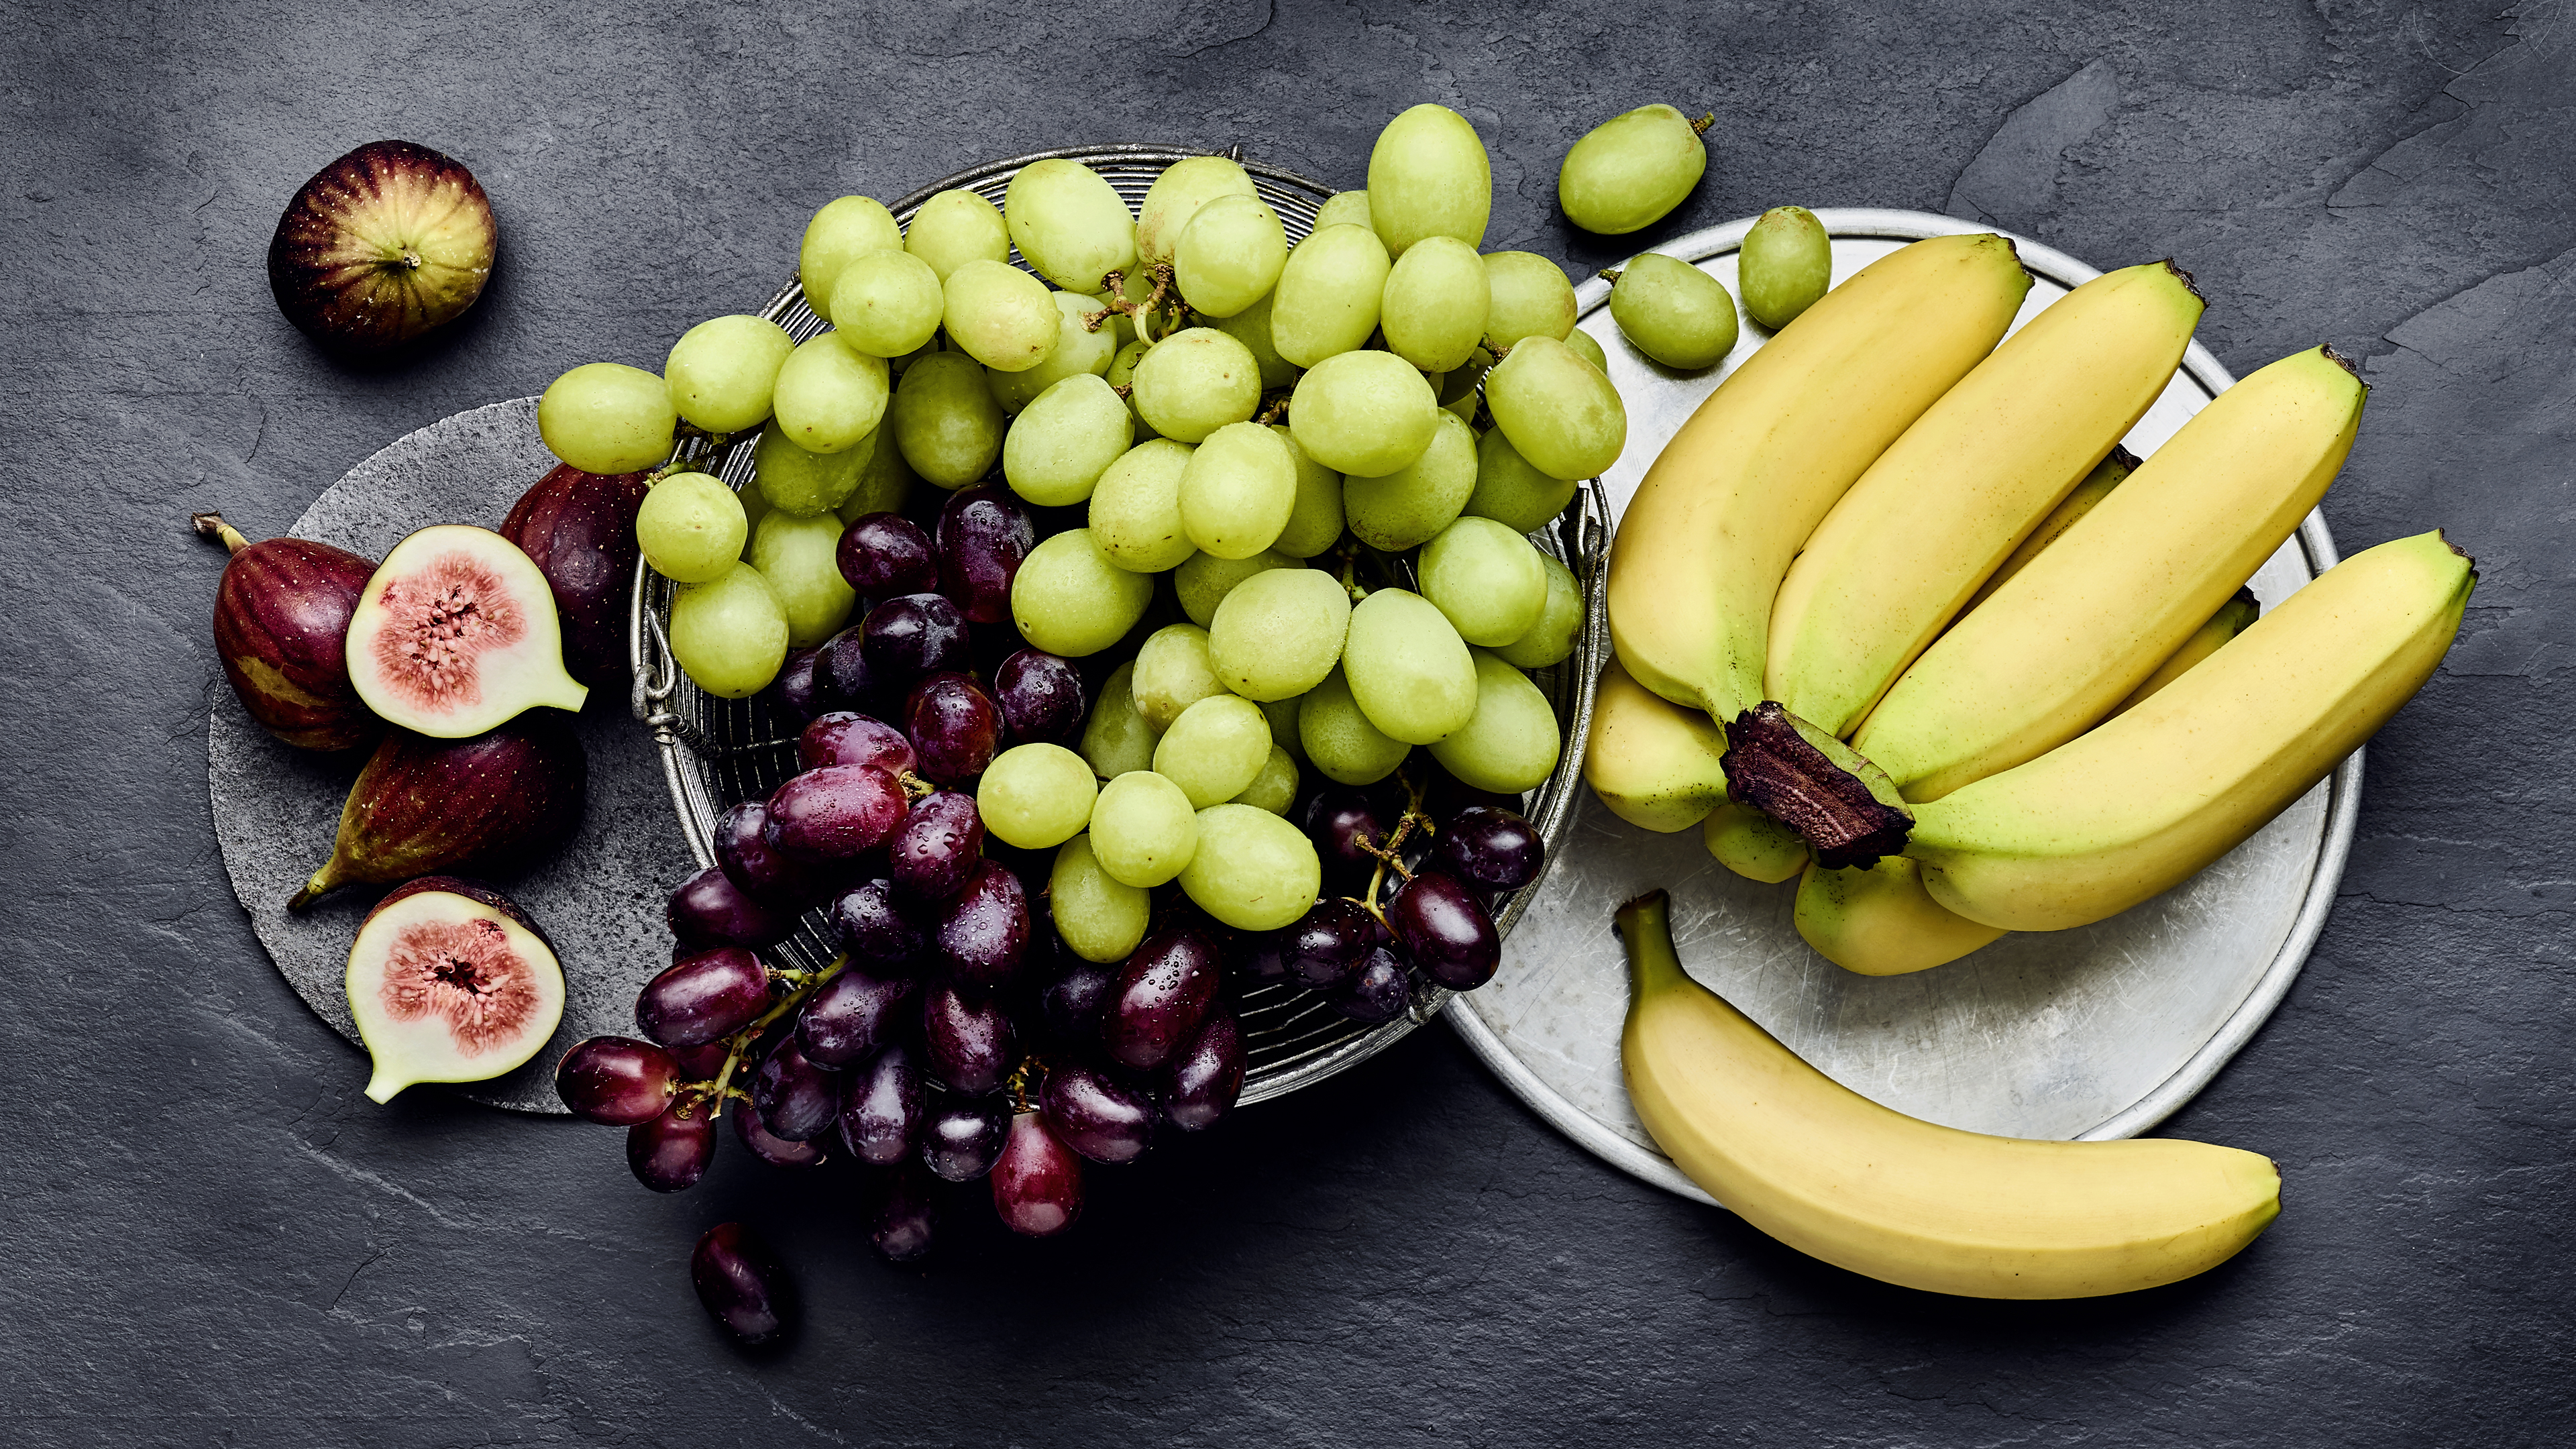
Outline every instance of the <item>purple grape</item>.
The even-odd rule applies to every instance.
[[[1164,1118],[1184,1131],[1202,1131],[1226,1115],[1239,1097],[1247,1069],[1246,1053],[1239,1021],[1233,1014],[1220,1008],[1211,1012],[1192,1039],[1172,1058],[1161,1080]]]
[[[899,1042],[883,1048],[875,1058],[849,1074],[838,1124],[842,1140],[860,1161],[887,1167],[908,1158],[916,1149],[925,1116],[925,1089],[919,1063],[909,1048]]]
[[[1031,921],[1025,889],[1019,877],[997,860],[985,859],[978,862],[972,875],[933,931],[931,946],[936,963],[960,982],[971,986],[989,988],[1001,986],[1019,971],[1026,953]]]
[[[905,730],[919,754],[918,772],[935,783],[956,784],[980,775],[995,757],[1001,717],[991,698],[966,674],[941,672],[920,680],[907,698],[904,712]]]
[[[1424,812],[1436,821],[1445,821],[1470,808],[1483,807],[1518,813],[1522,803],[1521,796],[1483,790],[1463,783],[1443,770],[1434,770],[1425,789]]]
[[[836,562],[843,577],[862,599],[881,599],[937,590],[938,570],[930,537],[920,526],[894,513],[871,513],[854,520],[845,529],[837,546]]]
[[[736,803],[718,817],[713,833],[718,864],[728,879],[750,896],[787,914],[796,914],[829,892],[828,873],[810,863],[792,859],[772,847],[767,837],[768,814],[765,801],[751,800]]]
[[[1101,1040],[1117,1063],[1142,1072],[1162,1066],[1199,1025],[1217,995],[1223,957],[1215,941],[1201,928],[1187,924],[1167,927],[1148,936],[1123,964],[1103,1018]]]
[[[862,883],[836,898],[829,912],[844,948],[854,960],[874,968],[879,975],[910,974],[927,942],[926,929],[909,914],[890,881],[879,879]]]
[[[1015,1232],[1030,1237],[1051,1237],[1068,1229],[1079,1216],[1083,1202],[1081,1158],[1055,1138],[1038,1112],[1023,1112],[1013,1116],[1001,1154],[990,1174],[995,1209],[1005,1225]]]
[[[1499,937],[1483,903],[1457,879],[1443,871],[1425,869],[1397,891],[1385,908],[1387,923],[1408,956],[1439,984],[1458,991],[1473,990],[1491,979],[1499,963]]]
[[[1410,1004],[1410,987],[1404,963],[1390,950],[1382,947],[1373,950],[1348,981],[1328,998],[1337,1011],[1346,1017],[1369,1024],[1382,1024],[1403,1015]]]
[[[694,1047],[712,1044],[745,1028],[771,1005],[770,979],[766,968],[751,952],[739,947],[721,947],[692,955],[655,976],[639,993],[634,1013],[644,1036],[666,1047]]]
[[[997,1091],[1019,1060],[1015,1029],[998,999],[987,994],[962,992],[952,981],[934,981],[924,993],[921,1020],[926,1062],[931,1074],[955,1092],[968,1097],[982,1097]]]
[[[840,1070],[873,1055],[891,1035],[900,1007],[908,1001],[915,984],[907,978],[871,976],[854,966],[847,966],[809,998],[797,1020],[795,1038],[806,1059],[826,1069]]]
[[[799,769],[808,771],[832,765],[870,767],[896,777],[915,768],[917,760],[910,742],[894,727],[859,711],[839,710],[819,716],[805,727],[798,740]]]
[[[760,1159],[774,1166],[794,1168],[818,1166],[827,1160],[824,1148],[814,1143],[792,1142],[773,1134],[760,1122],[758,1113],[744,1106],[739,1106],[730,1114],[739,1140]]]
[[[886,1173],[878,1190],[871,1218],[870,1241],[877,1253],[888,1263],[912,1262],[926,1255],[933,1245],[938,1215],[938,1198],[935,1182],[919,1163],[906,1162]]]
[[[1013,1109],[1005,1098],[996,1096],[978,1099],[951,1098],[930,1116],[922,1138],[922,1157],[930,1172],[950,1182],[968,1182],[989,1172],[1002,1151]]]
[[[1525,886],[1537,877],[1544,863],[1544,845],[1534,825],[1515,812],[1487,806],[1470,806],[1439,828],[1433,854],[1440,864],[1466,882],[1490,891],[1512,891]]]
[[[683,1081],[696,1082],[711,1082],[719,1076],[733,1049],[727,1041],[719,1040],[696,1046],[670,1049]]]
[[[1288,961],[1289,943],[1297,928],[1294,924],[1287,928],[1244,935],[1238,938],[1234,964],[1237,975],[1249,986],[1264,986],[1292,982]]]
[[[1398,815],[1360,789],[1336,786],[1320,791],[1307,808],[1302,825],[1321,858],[1326,893],[1364,891],[1380,861],[1361,848],[1364,844],[1382,846],[1391,834]]]
[[[1299,985],[1318,990],[1329,990],[1346,982],[1375,943],[1376,923],[1365,908],[1346,898],[1329,898],[1310,908],[1307,915],[1281,933],[1286,939],[1281,953],[1288,976]]]
[[[719,1325],[740,1342],[752,1347],[776,1340],[784,1332],[788,1285],[784,1270],[762,1242],[740,1223],[726,1222],[709,1229],[699,1240],[691,1257],[690,1276],[702,1306]]]
[[[864,655],[872,684],[880,690],[899,690],[927,675],[969,668],[969,643],[966,619],[957,605],[939,593],[922,592],[892,597],[870,609],[862,623]]]
[[[736,886],[720,867],[706,867],[692,875],[673,891],[666,904],[666,921],[673,934],[692,952],[731,944],[759,950],[786,938],[795,925],[792,916],[764,905]]]
[[[1010,588],[1020,565],[1036,543],[1033,522],[1014,494],[1005,485],[987,484],[965,489],[952,496],[941,512],[934,537],[941,591],[961,606],[967,619],[981,623],[997,623],[1010,620]]]
[[[806,1057],[792,1034],[774,1043],[752,1077],[751,1101],[770,1133],[790,1141],[811,1141],[829,1129],[839,1105],[840,1083],[836,1074]]]
[[[894,885],[917,901],[927,904],[951,901],[966,887],[980,861],[985,832],[975,797],[961,792],[940,789],[916,801],[888,844],[888,874]]]
[[[652,1191],[666,1193],[682,1191],[697,1184],[712,1161],[717,1141],[714,1123],[706,1106],[691,1106],[688,1116],[676,1105],[655,1118],[629,1127],[626,1146],[628,1165],[639,1182]]]
[[[818,647],[814,671],[814,701],[820,710],[865,712],[877,709],[885,696],[900,697],[900,686],[891,687],[866,659],[864,622],[847,627]]]
[[[1040,1018],[1050,1037],[1059,1044],[1086,1047],[1099,1041],[1103,1014],[1116,987],[1118,971],[1117,965],[1078,961],[1041,992],[1039,1003]]]
[[[1080,672],[1066,659],[1026,647],[1008,656],[993,674],[993,697],[1013,740],[1025,743],[1052,743],[1072,747],[1080,737],[1088,711],[1088,703]]]
[[[576,1044],[556,1066],[556,1084],[560,1099],[574,1114],[601,1125],[628,1127],[659,1117],[669,1105],[679,1078],[679,1067],[667,1051],[652,1043],[619,1037],[594,1037]]]
[[[777,676],[760,694],[780,714],[794,721],[809,720],[824,710],[822,695],[829,688],[818,672],[822,650],[818,648],[790,649]]]
[[[883,845],[908,810],[904,793],[891,774],[868,766],[830,765],[793,776],[769,797],[766,837],[775,848],[799,860],[821,862],[850,860]]]
[[[1133,1161],[1149,1150],[1156,1118],[1152,1104],[1144,1097],[1089,1066],[1070,1064],[1050,1069],[1043,1090],[1042,1111],[1057,1140],[1092,1161],[1115,1165]]]

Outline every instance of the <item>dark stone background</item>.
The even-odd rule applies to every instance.
[[[2356,0],[1866,5],[1791,0],[1476,8],[1392,3],[1119,7],[336,5],[290,0],[66,6],[10,0],[6,20],[0,394],[13,414],[0,709],[13,733],[1,1037],[15,1119],[0,1218],[0,1440],[27,1445],[1066,1443],[2511,1444],[2566,1442],[2571,1426],[2569,845],[2570,448],[2576,439],[2576,15],[2566,6]],[[1571,235],[1551,210],[1554,165],[1583,128],[1649,98],[1717,110],[1711,174],[1670,230],[1796,201],[1976,211],[2107,266],[2174,253],[2215,299],[2201,337],[2239,372],[2323,338],[2361,358],[2379,391],[2328,516],[2347,551],[2439,523],[2480,557],[2485,580],[2446,668],[2374,745],[2360,841],[2339,907],[2300,985],[2254,1046],[2167,1130],[2266,1151],[2284,1167],[2287,1214],[2250,1252],[2199,1280],[2118,1301],[2025,1306],[1937,1300],[1855,1279],[1601,1168],[1523,1111],[1438,1030],[1329,1085],[1108,1174],[1070,1241],[1030,1245],[971,1220],[927,1269],[888,1271],[865,1252],[838,1183],[791,1183],[730,1157],[707,1186],[674,1199],[635,1190],[612,1131],[499,1115],[421,1091],[380,1109],[359,1097],[365,1066],[272,972],[225,887],[210,830],[204,765],[215,556],[184,529],[190,509],[219,506],[256,536],[279,529],[349,465],[403,432],[604,357],[652,366],[688,322],[759,301],[788,271],[809,209],[845,190],[890,197],[975,160],[1080,140],[1244,141],[1254,155],[1356,186],[1381,121],[1426,97],[1461,108],[1492,146],[1498,203],[1488,240],[1596,267],[1623,249]],[[507,240],[495,286],[444,347],[374,373],[324,363],[271,307],[259,257],[282,202],[316,166],[377,135],[412,137],[468,160],[496,199]],[[769,1360],[733,1354],[693,1307],[682,1264],[700,1228],[739,1215],[792,1258],[809,1304],[801,1341]]]

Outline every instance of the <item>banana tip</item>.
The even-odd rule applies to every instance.
[[[2179,280],[2189,294],[2205,308],[2208,304],[2208,298],[2197,286],[2192,274],[2178,265],[2172,257],[2162,259],[2162,264],[2173,276]]]
[[[2336,351],[2331,344],[2320,344],[2319,351],[2325,359],[2334,363],[2340,367],[2357,382],[2361,380],[2357,365],[2353,360]]]

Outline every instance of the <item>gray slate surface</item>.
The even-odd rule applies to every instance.
[[[396,7],[212,3],[74,7],[7,5],[0,392],[16,409],[16,526],[0,532],[0,588],[16,643],[0,706],[15,732],[4,1059],[22,1123],[0,1210],[0,1441],[32,1445],[1151,1443],[2539,1444],[2570,1437],[2571,1141],[2567,732],[2576,361],[2576,42],[2566,7],[2342,3],[1553,6],[863,7]],[[2328,515],[2348,551],[2439,522],[2480,557],[2484,578],[2461,645],[2374,749],[2361,839],[2335,921],[2281,1015],[2168,1131],[2265,1150],[2284,1166],[2287,1213],[2253,1250],[2203,1279],[2118,1302],[1958,1304],[1859,1281],[1601,1168],[1524,1113],[1436,1031],[1323,1088],[1098,1179],[1082,1230],[1057,1245],[1017,1243],[969,1212],[932,1267],[889,1272],[859,1248],[842,1180],[786,1182],[733,1156],[694,1194],[656,1199],[631,1185],[614,1134],[420,1095],[380,1109],[359,1098],[364,1064],[269,968],[223,881],[204,787],[214,555],[183,527],[194,508],[270,533],[384,441],[599,357],[652,365],[689,321],[766,296],[809,209],[842,190],[892,195],[975,160],[1080,139],[1244,140],[1256,155],[1358,185],[1376,125],[1419,98],[1457,105],[1493,146],[1498,206],[1489,239],[1596,267],[1629,248],[1571,235],[1550,211],[1554,162],[1589,123],[1652,97],[1719,111],[1711,178],[1665,227],[1678,231],[1787,200],[1969,210],[2104,262],[2176,254],[2216,299],[2201,337],[2239,372],[2322,338],[2361,357],[2379,391]],[[485,302],[442,348],[373,372],[327,364],[275,315],[258,260],[283,199],[324,160],[379,134],[422,140],[472,163],[504,216],[503,268]],[[694,1233],[727,1216],[753,1221],[795,1262],[808,1307],[785,1354],[736,1356],[695,1312],[682,1267]]]

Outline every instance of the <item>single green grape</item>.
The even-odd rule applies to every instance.
[[[1463,508],[1465,514],[1498,521],[1517,533],[1529,533],[1543,527],[1563,512],[1580,486],[1575,481],[1553,478],[1530,465],[1513,447],[1500,428],[1494,428],[1477,440],[1475,487]]]
[[[1477,346],[1464,363],[1445,372],[1436,391],[1437,400],[1443,409],[1455,413],[1463,421],[1473,422],[1481,403],[1478,386],[1493,364],[1493,355],[1482,346]]]
[[[906,463],[918,476],[951,492],[983,479],[1000,454],[1006,419],[987,386],[983,368],[963,352],[940,352],[920,358],[906,372],[887,412],[894,440]]]
[[[1785,326],[1821,298],[1830,287],[1833,261],[1830,237],[1812,212],[1803,207],[1783,206],[1763,212],[1746,235],[1739,253],[1738,284],[1746,310],[1761,326],[1775,331]]]
[[[1623,335],[1651,359],[1676,370],[1697,371],[1721,361],[1734,346],[1740,329],[1734,300],[1718,280],[1687,262],[1658,253],[1644,253],[1625,265],[1611,292],[1609,308]]]
[[[832,290],[840,273],[854,258],[879,250],[903,248],[904,240],[901,230],[885,206],[864,196],[843,196],[825,204],[810,219],[800,244],[799,274],[808,306],[819,316],[829,317]]]
[[[1216,674],[1211,660],[1208,631],[1190,623],[1174,623],[1153,632],[1139,649],[1130,685],[1136,709],[1159,734],[1168,730],[1185,710],[1204,699],[1228,692]]]
[[[1296,499],[1296,464],[1285,443],[1265,425],[1240,421],[1214,430],[1197,446],[1184,469],[1177,494],[1185,534],[1199,550],[1227,559],[1248,558],[1268,548],[1287,523]]]
[[[1155,342],[1136,364],[1132,377],[1132,396],[1144,420],[1161,436],[1193,445],[1224,425],[1250,420],[1259,406],[1261,388],[1258,362],[1240,341],[1212,327],[1189,328]]]
[[[773,383],[795,345],[786,330],[759,316],[734,315],[711,319],[691,327],[669,351],[664,372],[670,400],[679,417],[708,432],[731,433],[757,427],[770,413]]]
[[[1154,344],[1139,339],[1122,342],[1103,378],[1113,389],[1126,388],[1126,404],[1134,421],[1135,440],[1140,443],[1160,436],[1144,418],[1133,397],[1133,377],[1135,368]]]
[[[1409,754],[1411,747],[1378,729],[1359,707],[1344,673],[1338,668],[1302,698],[1298,716],[1298,736],[1308,761],[1327,777],[1341,784],[1362,785],[1376,782],[1393,773]]]
[[[1248,805],[1285,817],[1295,803],[1299,779],[1297,762],[1284,747],[1274,742],[1262,768],[1253,781],[1229,803]]]
[[[1527,671],[1555,666],[1570,656],[1584,620],[1586,606],[1577,583],[1567,566],[1549,555],[1540,555],[1547,580],[1547,597],[1539,619],[1519,638],[1495,651],[1500,659]]]
[[[900,248],[871,252],[852,259],[835,280],[830,317],[835,329],[855,351],[890,359],[909,355],[928,343],[941,324],[945,303],[942,279],[927,263]]]
[[[799,516],[780,510],[766,513],[754,535],[750,560],[776,591],[788,625],[790,648],[817,646],[848,623],[857,595],[837,568],[837,548],[843,525],[834,515]]]
[[[1199,841],[1198,815],[1179,785],[1147,768],[1119,773],[1101,788],[1093,809],[1090,836],[1095,857],[1104,872],[1124,885],[1148,889],[1170,881],[1190,863]]]
[[[1172,262],[1180,238],[1196,213],[1208,203],[1225,196],[1258,197],[1255,184],[1239,164],[1223,156],[1187,157],[1170,165],[1157,177],[1140,204],[1135,231],[1137,257],[1143,263]]]
[[[1002,213],[984,198],[968,190],[952,189],[933,194],[916,212],[904,237],[904,249],[929,265],[942,282],[959,266],[970,260],[1008,261],[1011,241]]]
[[[1065,843],[1087,828],[1098,788],[1090,768],[1077,753],[1060,745],[1039,742],[1016,745],[994,758],[975,786],[977,809],[987,831],[1009,845],[1023,849],[1045,849]]]
[[[976,361],[1000,372],[1017,372],[1036,366],[1052,352],[1060,332],[1061,316],[1046,285],[1028,273],[1003,263],[972,259],[956,268],[943,283],[943,326],[950,340]]]
[[[1484,650],[1474,651],[1478,704],[1468,724],[1429,746],[1434,759],[1455,778],[1476,789],[1516,796],[1545,782],[1556,766],[1563,740],[1556,714],[1543,693],[1517,667]]]
[[[1436,235],[1454,237],[1472,248],[1481,246],[1491,209],[1492,183],[1488,152],[1471,124],[1451,109],[1432,103],[1421,103],[1399,114],[1382,129],[1371,152],[1366,190],[1372,226],[1392,256],[1399,256],[1420,239]]]
[[[1219,602],[1208,630],[1209,661],[1216,678],[1229,690],[1251,700],[1263,702],[1303,695],[1330,674],[1340,658],[1352,612],[1348,591],[1333,575],[1310,567],[1269,570],[1241,582]]]
[[[1289,422],[1294,438],[1307,455],[1338,473],[1380,478],[1415,462],[1432,442],[1442,415],[1433,389],[1420,372],[1389,352],[1357,351],[1334,354],[1309,370],[1298,382],[1290,403]]]
[[[1476,672],[1468,649],[1446,617],[1422,596],[1400,589],[1384,589],[1369,595],[1351,613],[1342,664],[1352,695],[1370,722],[1389,737],[1411,744],[1429,744],[1465,726],[1474,713],[1477,694]]]
[[[766,687],[777,675],[787,652],[789,632],[783,606],[774,588],[755,566],[735,560],[714,580],[684,585],[675,591],[666,632],[673,656],[701,690],[722,698],[746,698]]]
[[[855,485],[833,508],[845,524],[872,512],[903,512],[918,479],[891,435],[892,429],[883,424],[867,445],[868,456],[859,471]],[[855,447],[839,457],[861,451]]]
[[[1126,205],[1106,179],[1079,162],[1061,157],[1032,163],[1017,172],[1007,187],[1002,211],[1011,240],[1034,269],[1056,287],[1082,294],[1099,291],[1105,272],[1132,268],[1137,262],[1136,224]]]
[[[1351,224],[1366,227],[1371,226],[1367,192],[1362,189],[1335,193],[1318,208],[1313,228],[1319,230],[1328,225]]]
[[[1266,295],[1238,313],[1215,321],[1216,328],[1244,345],[1253,356],[1259,373],[1261,389],[1265,392],[1287,387],[1294,382],[1299,370],[1278,354],[1271,330],[1271,319],[1276,292]]]
[[[1152,749],[1159,734],[1137,709],[1132,693],[1133,661],[1119,664],[1104,682],[1085,725],[1079,750],[1098,778],[1111,779],[1128,772],[1150,770]]]
[[[1125,402],[1097,375],[1078,373],[1054,383],[1023,409],[1005,437],[1002,458],[1003,474],[1014,492],[1033,504],[1048,507],[1069,506],[1089,499],[1102,474],[1131,448],[1134,422]]]
[[[1379,325],[1383,293],[1392,265],[1386,246],[1365,226],[1338,224],[1321,226],[1291,249],[1274,291],[1271,324],[1273,342],[1280,356],[1296,366],[1312,368],[1327,358],[1362,347]]]
[[[1018,372],[991,372],[987,379],[998,403],[1010,414],[1017,415],[1049,388],[1068,378],[1083,375],[1098,376],[1107,372],[1116,352],[1113,334],[1105,322],[1096,332],[1086,324],[1102,312],[1092,297],[1066,292],[1051,294],[1059,316],[1058,334],[1052,349],[1038,364]]]
[[[1035,648],[1066,657],[1086,657],[1116,644],[1142,617],[1153,595],[1153,576],[1120,568],[1102,553],[1089,529],[1077,528],[1047,537],[1028,553],[1013,578],[1010,591],[1012,616],[1022,636]]]
[[[800,515],[820,514],[838,509],[853,493],[879,450],[877,434],[837,453],[810,453],[787,439],[774,420],[763,427],[754,445],[754,486],[746,491],[746,507],[755,496],[763,507]]]
[[[1636,231],[1668,215],[1694,188],[1706,170],[1707,150],[1698,127],[1673,106],[1654,104],[1628,111],[1596,126],[1570,147],[1562,163],[1558,183],[1560,205],[1574,225],[1599,234],[1618,235]]]
[[[1490,290],[1487,337],[1507,348],[1532,335],[1562,340],[1573,330],[1578,310],[1572,284],[1561,267],[1547,258],[1528,252],[1504,251],[1484,256]]]
[[[799,345],[781,368],[775,384],[774,407],[779,430],[787,440],[813,453],[836,453],[855,446],[875,430],[887,410],[891,377],[886,360],[854,351],[834,332],[825,332]]]
[[[1105,964],[1120,963],[1137,948],[1149,926],[1152,909],[1151,891],[1117,881],[1099,862],[1088,834],[1079,834],[1064,842],[1055,856],[1048,882],[1049,915],[1067,947],[1083,960]]]
[[[1341,475],[1313,460],[1296,441],[1292,429],[1283,424],[1274,424],[1271,429],[1287,444],[1297,467],[1297,494],[1288,522],[1272,545],[1272,550],[1293,558],[1311,558],[1330,550],[1339,539],[1344,529],[1343,495],[1344,481]]]
[[[1569,332],[1563,341],[1606,377],[1607,373],[1607,358],[1599,342],[1578,326]]]
[[[1627,435],[1624,407],[1608,379],[1559,340],[1534,336],[1517,343],[1486,379],[1486,399],[1498,426],[1524,460],[1544,474],[1561,479],[1578,480],[1601,475],[1618,461]]]
[[[1184,613],[1192,623],[1204,628],[1209,627],[1223,598],[1247,578],[1267,570],[1297,567],[1299,562],[1270,548],[1245,558],[1229,559],[1205,552],[1195,553],[1173,573],[1175,592]]]
[[[1473,430],[1450,411],[1436,410],[1432,441],[1413,462],[1381,478],[1350,476],[1343,485],[1343,509],[1351,534],[1370,547],[1393,552],[1421,545],[1455,520],[1474,491],[1479,466]]]
[[[1256,779],[1271,747],[1267,719],[1256,703],[1232,694],[1223,692],[1201,699],[1181,712],[1155,745],[1154,771],[1179,785],[1195,807],[1202,809],[1232,799]]]
[[[1507,644],[1522,636],[1540,617],[1547,598],[1547,581],[1540,554],[1521,533],[1489,518],[1469,516],[1454,520],[1424,547],[1417,563],[1422,596],[1439,609],[1466,643],[1490,647]]]
[[[1181,235],[1174,261],[1175,279],[1191,309],[1214,319],[1235,316],[1270,294],[1285,263],[1287,244],[1283,225],[1275,211],[1255,197],[1235,195],[1216,198],[1201,207]]]
[[[1296,921],[1314,906],[1321,883],[1320,858],[1308,836],[1282,817],[1251,805],[1220,803],[1199,812],[1198,847],[1178,878],[1188,899],[1226,925],[1241,931],[1276,931]]]
[[[1274,746],[1282,749],[1295,761],[1301,762],[1305,759],[1299,724],[1300,712],[1305,695],[1299,695],[1276,700],[1258,702],[1270,727]]]
[[[681,583],[706,583],[726,576],[745,548],[749,528],[743,503],[731,487],[702,471],[671,475],[654,484],[640,505],[635,526],[638,542],[648,564],[665,577]]]
[[[1388,349],[1423,372],[1444,372],[1464,366],[1484,336],[1492,292],[1482,260],[1471,246],[1450,236],[1424,238],[1395,261],[1383,292],[1380,319]]]
[[[661,377],[642,369],[614,363],[589,363],[568,370],[547,387],[539,402],[538,425],[545,446],[561,461],[587,473],[614,475],[653,468],[672,453],[677,418],[669,387]]]
[[[1108,466],[1098,478],[1089,502],[1088,526],[1103,553],[1121,568],[1149,575],[1175,568],[1195,551],[1183,527],[1179,506],[1179,485],[1194,448],[1166,438],[1153,438],[1136,445]]]

